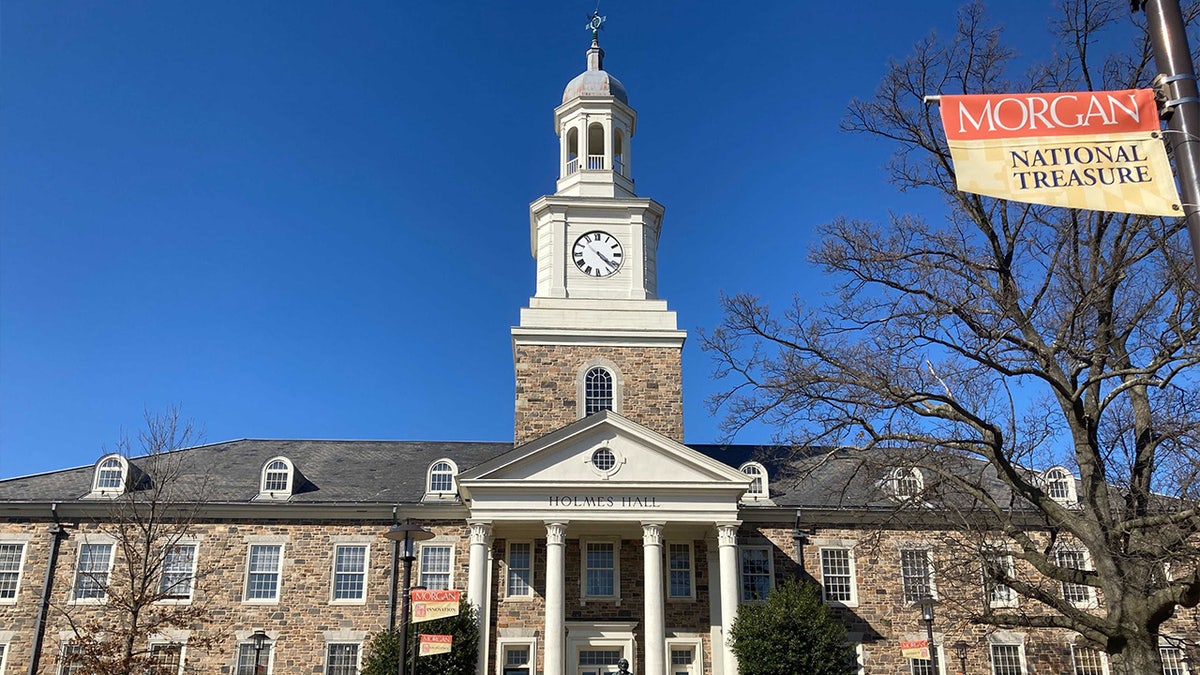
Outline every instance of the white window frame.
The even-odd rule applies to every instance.
[[[818,559],[821,575],[822,598],[825,603],[832,606],[858,607],[855,552],[852,546],[843,546],[828,545],[818,547]],[[826,582],[825,551],[845,551],[847,555],[847,562],[849,570],[849,581],[850,599],[844,600],[830,598],[827,591],[828,586]]]
[[[179,667],[177,671],[177,675],[181,675],[185,672],[186,658],[186,643],[173,641],[157,638],[151,638],[148,642],[149,655],[152,657],[155,647],[167,647],[174,646],[179,648],[180,655],[179,658]]]
[[[704,657],[701,638],[697,637],[676,637],[667,639],[666,644],[665,660],[669,675],[675,675],[679,672],[672,662],[672,649],[687,649],[691,651],[693,656],[693,661],[687,675],[702,675],[702,668]]]
[[[997,675],[996,670],[995,647],[1017,647],[1018,665],[1021,673],[1024,674],[1028,672],[1028,664],[1025,653],[1024,645],[1024,641],[1005,641],[998,640],[989,642],[988,649],[988,661],[991,675]]]
[[[1098,607],[1097,595],[1094,587],[1084,584],[1062,581],[1059,590],[1061,597],[1067,602],[1078,608],[1091,609]],[[1084,548],[1068,547],[1056,548],[1054,562],[1061,568],[1068,568],[1063,563],[1061,555],[1065,553],[1074,553],[1080,556],[1080,567],[1071,569],[1077,569],[1085,571],[1091,571],[1091,560],[1089,552]],[[1072,600],[1067,598],[1067,591],[1068,585],[1083,589],[1087,596],[1085,600]]]
[[[535,556],[535,542],[531,540],[508,540],[506,546],[504,572],[505,599],[522,600],[534,600]],[[528,546],[529,564],[527,568],[512,568],[513,545],[521,545]],[[527,588],[525,593],[515,593],[512,588],[512,575],[514,569],[526,570],[526,584]]]
[[[426,495],[434,497],[456,497],[458,485],[457,480],[458,468],[455,462],[448,458],[440,458],[430,464],[427,470],[426,483]],[[446,474],[446,471],[435,471],[441,464],[445,464],[449,468],[450,487],[447,489],[435,489],[434,484],[434,479],[435,475],[442,476]]]
[[[746,574],[744,553],[752,551],[762,551],[766,553],[768,594],[775,588],[775,579],[773,547],[768,544],[747,544],[738,546],[738,595],[740,604],[756,604],[766,602],[766,597],[755,599],[747,599],[746,594]]]
[[[849,675],[865,675],[866,669],[865,651],[863,639],[863,635],[858,632],[847,632],[847,642],[854,648],[854,660],[853,664],[848,664],[852,671]]]
[[[272,675],[275,647],[278,636],[272,636],[268,633],[268,637],[264,644],[262,651],[267,652],[265,662],[265,675]],[[248,636],[238,640],[235,652],[234,666],[232,671],[232,675],[240,675],[239,665],[238,663],[243,647],[248,647],[251,652],[255,651],[252,639]]]
[[[70,641],[64,641],[61,646],[58,653],[59,657],[55,672],[58,675],[67,675],[73,671],[70,670],[66,670],[64,660],[70,650],[78,649],[78,645]],[[83,666],[78,666],[72,670],[76,672]]]
[[[330,572],[330,586],[329,603],[340,605],[360,605],[366,603],[367,590],[369,585],[370,556],[371,558],[370,543],[366,541],[338,541],[333,543],[332,550]],[[338,586],[338,551],[344,548],[363,548],[363,557],[361,575],[362,580],[360,597],[355,598],[337,598]],[[344,572],[348,575],[356,573]]]
[[[944,646],[939,639],[935,638],[935,642],[933,648],[937,656],[937,675],[946,675],[947,671],[946,669],[947,665],[946,660]],[[913,673],[913,662],[919,660],[910,658],[905,660],[908,665],[908,673]],[[928,638],[922,636],[923,641]]]
[[[11,631],[4,631],[0,638],[0,675],[2,675],[7,672],[7,664],[11,649]]]
[[[592,602],[614,602],[619,604],[621,600],[621,572],[620,568],[621,556],[621,540],[617,538],[592,538],[580,538],[580,598],[583,603]],[[587,576],[589,571],[587,549],[590,544],[610,544],[613,548],[613,595],[589,595],[588,590],[588,580]]]
[[[743,464],[739,467],[739,471],[753,479],[752,483],[742,497],[742,501],[747,501],[751,502],[765,500],[769,499],[769,486],[768,473],[766,469],[761,463],[752,461]],[[758,481],[758,488],[755,490],[754,481]]]
[[[119,454],[107,454],[100,458],[95,465],[91,492],[89,496],[98,497],[115,497],[124,494],[128,487],[130,468],[128,460]],[[119,474],[117,486],[101,485],[101,477],[109,471],[112,462],[116,463]]]
[[[260,477],[260,489],[258,498],[268,500],[286,500],[294,494],[296,473],[294,465],[291,460],[284,456],[276,456],[264,463]],[[279,473],[279,469],[270,468],[277,462],[283,463],[286,473],[286,481],[285,488],[280,490],[268,489],[268,477],[273,474]]]
[[[1042,475],[1044,488],[1047,496],[1063,506],[1074,507],[1078,505],[1078,499],[1075,475],[1064,466],[1054,466],[1046,470]],[[1055,496],[1052,492],[1051,485],[1060,482],[1065,486],[1066,495]]]
[[[1165,652],[1170,651],[1174,652],[1179,655],[1176,664],[1178,668],[1175,672],[1184,675],[1189,675],[1193,672],[1190,668],[1183,652],[1183,648],[1177,644],[1164,644],[1165,641],[1160,640],[1159,649],[1160,657],[1163,661],[1163,675],[1167,675],[1167,668],[1168,664],[1165,661]]]
[[[454,574],[455,568],[455,545],[450,541],[440,541],[436,539],[420,543],[418,554],[418,578],[421,585],[429,589],[435,589],[435,586],[427,582],[425,578],[426,574],[447,574],[447,580],[446,589],[453,589],[455,582]],[[425,553],[427,549],[448,549],[447,568],[445,572],[440,571],[430,572],[425,569]]]
[[[918,467],[896,467],[890,472],[888,478],[888,488],[891,495],[898,500],[907,500],[918,499],[925,489],[923,472]],[[912,494],[908,494],[906,490],[902,490],[902,485],[909,481],[915,482],[915,489]]]
[[[76,548],[76,556],[74,573],[71,588],[71,604],[105,604],[107,600],[107,589],[112,577],[115,559],[116,547],[115,541],[112,537],[104,535],[84,535],[79,541]],[[84,547],[89,546],[108,546],[108,559],[107,566],[104,572],[105,578],[102,594],[98,597],[77,597],[81,572],[80,568]],[[100,570],[89,570],[84,574],[96,574]]]
[[[242,593],[242,604],[270,605],[279,603],[282,595],[282,574],[285,557],[286,543],[282,541],[268,540],[258,541],[252,540],[248,542],[245,563],[245,572]],[[249,598],[251,574],[266,574],[270,572],[252,571],[251,566],[253,552],[256,547],[274,547],[278,549],[278,563],[274,572],[275,578],[275,590],[274,597],[266,598]]]
[[[1109,664],[1108,655],[1102,650],[1096,647],[1077,645],[1073,643],[1070,645],[1071,653],[1072,675],[1079,675],[1079,664],[1077,658],[1077,651],[1085,649],[1089,650],[1097,654],[1100,657],[1101,675],[1109,675]]]
[[[909,599],[909,580],[905,572],[904,558],[906,554],[924,554],[926,576],[924,583],[928,592],[928,597],[936,600],[938,598],[932,552],[929,548],[917,546],[906,546],[899,549],[901,580],[901,592],[903,601],[906,606],[912,606],[920,603],[921,598]]]
[[[693,541],[667,541],[664,550],[666,558],[664,566],[664,585],[668,602],[684,602],[695,601],[696,593],[696,568]],[[675,570],[672,566],[671,547],[686,546],[687,554],[688,595],[674,595],[671,576]]]
[[[530,675],[537,675],[538,671],[537,664],[537,638],[531,637],[497,637],[495,675],[504,675],[507,664],[507,654],[509,649],[528,649],[529,659],[527,666],[520,666],[529,668]]]
[[[29,548],[27,539],[19,539],[4,537],[0,537],[0,546],[19,546],[20,548],[15,572],[16,576],[13,587],[13,594],[11,598],[6,598],[0,597],[0,605],[7,605],[16,604],[20,596],[19,596],[26,558]],[[5,574],[11,574],[11,571],[6,571]]]
[[[163,595],[159,602],[165,603],[186,604],[192,602],[194,598],[199,554],[199,541],[181,540],[167,544],[164,548],[158,588],[159,594]],[[165,597],[168,589],[164,587],[166,580],[168,554],[169,550],[176,547],[188,547],[192,549],[191,566],[187,572],[188,584],[188,592],[186,596],[172,597]]]
[[[1015,578],[1015,559],[1011,552],[1003,551],[986,551],[981,566],[981,577],[985,601],[990,608],[1015,608],[1019,606],[1019,594],[1012,588],[1005,584],[993,581],[987,576],[988,567],[994,560],[1004,567],[1007,576]],[[994,592],[1000,588],[1006,589],[1009,598],[1005,599],[997,599]]]
[[[361,670],[363,653],[363,642],[360,640],[327,639],[324,645],[322,657],[322,675],[329,675],[331,665],[330,660],[330,649],[335,645],[354,645],[356,648],[354,673],[358,674]]]
[[[603,357],[596,357],[581,365],[576,374],[575,386],[576,392],[576,419],[586,418],[587,393],[586,380],[587,373],[594,368],[602,368],[608,371],[612,381],[611,411],[619,414],[623,412],[623,390],[625,382],[621,371],[613,361]]]

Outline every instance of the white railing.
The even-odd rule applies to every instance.
[[[579,157],[569,159],[567,164],[566,171],[566,175],[572,175],[579,171]]]
[[[587,155],[587,170],[604,170],[604,155]]]

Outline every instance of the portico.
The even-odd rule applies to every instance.
[[[752,478],[610,411],[602,411],[459,475],[459,484],[471,507],[471,545],[467,597],[485,613],[493,607],[496,615],[483,623],[509,635],[485,635],[482,642],[492,646],[524,629],[539,663],[535,669],[549,675],[590,675],[610,672],[617,659],[626,658],[646,675],[699,672],[706,657],[713,661],[713,672],[733,675],[737,668],[723,646],[737,606],[737,560],[735,552],[739,500]],[[483,658],[482,674],[496,658]],[[673,659],[680,668],[667,671]]]

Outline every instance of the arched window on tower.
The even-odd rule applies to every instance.
[[[584,385],[585,393],[585,416],[590,415],[602,410],[613,410],[613,377],[609,371],[601,367],[593,367],[586,372]]]
[[[567,156],[567,165],[564,177],[571,175],[579,171],[579,132],[577,128],[571,127],[567,132],[566,142]]]
[[[587,151],[587,170],[602,170],[605,168],[604,163],[605,147],[604,136],[604,126],[598,123],[594,123],[588,126]]]
[[[622,131],[618,129],[614,132],[613,155],[613,170],[622,175],[627,175],[624,159],[624,147],[625,143]]]

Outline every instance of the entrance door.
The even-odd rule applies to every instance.
[[[578,653],[578,662],[577,675],[605,675],[618,672],[617,663],[623,656],[623,650],[619,648],[581,648]]]

